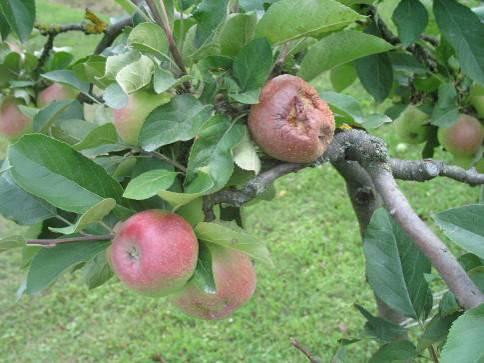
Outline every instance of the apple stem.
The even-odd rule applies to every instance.
[[[108,235],[95,235],[81,236],[69,238],[49,239],[35,239],[27,240],[26,244],[29,246],[54,247],[59,244],[78,242],[89,241],[95,241],[112,240],[114,237],[113,233]]]

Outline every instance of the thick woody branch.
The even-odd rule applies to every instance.
[[[346,132],[341,132],[335,136],[335,141],[331,144],[327,154],[332,163],[344,160],[350,160],[357,161],[368,173],[373,181],[376,189],[381,196],[386,207],[405,232],[412,238],[423,253],[428,257],[432,264],[438,271],[464,308],[469,309],[484,303],[484,296],[470,278],[446,246],[424,222],[420,219],[396,184],[391,168],[391,164],[385,144],[381,139],[371,136],[361,130],[353,130]]]
[[[466,170],[460,167],[446,164],[442,161],[432,160],[404,160],[392,159],[390,163],[393,175],[396,179],[418,181],[422,182],[430,180],[440,176],[448,177],[448,178],[474,186],[484,184],[484,174],[480,174],[474,169]]]

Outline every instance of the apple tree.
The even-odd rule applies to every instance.
[[[94,289],[114,277],[131,290],[153,296],[165,296],[184,313],[203,319],[222,319],[250,301],[257,284],[254,262],[277,266],[267,247],[244,229],[244,205],[273,198],[273,183],[278,177],[328,163],[342,175],[360,227],[366,264],[366,278],[374,292],[380,316],[374,316],[363,306],[355,305],[366,319],[365,334],[380,343],[370,362],[423,359],[435,362],[477,362],[484,358],[484,203],[477,203],[434,213],[434,222],[455,245],[451,251],[429,225],[419,217],[397,185],[396,180],[424,182],[436,178],[447,178],[478,187],[484,185],[484,8],[477,3],[452,0],[360,0],[117,0],[125,13],[107,23],[89,9],[77,24],[38,24],[34,0],[6,0],[0,2],[0,131],[11,142],[0,170],[0,214],[20,225],[42,225],[36,240],[13,235],[0,241],[0,251],[22,248],[25,279],[18,294],[39,294],[52,285],[61,274],[82,269],[87,286]],[[404,144],[425,144],[420,160],[394,159],[374,130],[393,121],[392,128]],[[93,53],[79,60],[58,44],[57,36],[68,31],[83,36],[102,35]],[[357,81],[382,109],[380,113],[365,112],[359,100],[342,92]],[[342,341],[333,361],[344,361],[345,350],[361,338]],[[320,361],[316,353],[294,340],[292,344],[312,362]],[[448,164],[432,158],[437,147],[449,152],[454,162]],[[44,39],[40,50],[31,44],[31,36]],[[444,291],[432,292],[430,281],[447,287]],[[321,89],[320,76],[329,74],[330,84]]]

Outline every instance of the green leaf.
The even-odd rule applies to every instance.
[[[227,10],[228,0],[203,0],[193,13],[193,17],[196,19],[197,23],[195,42],[196,47],[199,48],[210,41],[213,37],[217,29],[224,21],[227,15]]]
[[[255,89],[242,93],[234,94],[230,94],[230,97],[237,102],[244,104],[248,104],[250,105],[259,103],[259,98],[261,91],[261,89]]]
[[[237,166],[244,170],[254,171],[257,175],[260,171],[261,167],[261,161],[256,151],[255,147],[250,138],[247,130],[239,145],[235,146],[233,153],[234,157],[234,161]]]
[[[10,27],[5,17],[2,12],[1,7],[0,9],[0,39],[1,41],[5,41],[10,33],[11,31]]]
[[[211,253],[208,246],[204,242],[200,241],[199,244],[199,251],[196,269],[191,279],[201,290],[209,294],[216,294],[216,287],[213,274],[212,265],[212,258]]]
[[[70,86],[77,89],[88,95],[90,86],[88,82],[82,81],[77,77],[74,71],[68,70],[57,70],[43,74],[42,73],[42,77],[51,81],[59,83]]]
[[[21,225],[33,225],[38,223],[55,215],[57,210],[45,202],[26,192],[16,185],[11,176],[9,170],[0,175],[0,214],[4,217]]]
[[[313,36],[343,28],[347,25],[365,18],[356,12],[336,1],[330,0],[280,0],[269,8],[257,25],[256,34],[259,37],[266,37],[272,44],[279,43],[305,36]]]
[[[105,89],[103,94],[103,98],[107,106],[108,106],[114,109],[120,109],[125,108],[128,104],[129,100],[128,96],[119,85],[118,83],[113,83]]]
[[[432,112],[431,124],[436,126],[443,127],[449,127],[456,123],[459,117],[459,108],[457,102],[457,93],[455,87],[450,83],[444,83],[439,86],[438,93],[438,99],[437,103]]]
[[[269,251],[263,243],[240,228],[234,223],[221,222],[217,223],[209,223],[203,222],[196,225],[195,232],[198,238],[203,241],[216,244],[225,247],[242,251],[253,258],[269,266],[273,266]]]
[[[415,346],[411,342],[407,340],[399,340],[384,345],[370,358],[369,363],[388,363],[398,361],[407,361],[416,358],[417,354]]]
[[[480,290],[484,293],[484,266],[479,266],[470,270],[468,273],[469,276]]]
[[[166,54],[168,51],[168,42],[165,34],[162,28],[158,25],[154,23],[142,23],[136,26],[130,33],[127,40],[128,45],[129,45],[143,53],[146,52],[149,54],[153,54],[157,55]]]
[[[425,6],[418,0],[401,0],[395,10],[392,16],[392,19],[398,29],[398,34],[403,46],[408,46],[417,40],[425,29],[428,23],[428,15]]]
[[[118,139],[116,129],[112,123],[108,123],[97,127],[90,131],[83,139],[83,140],[73,146],[74,149],[78,150],[82,150],[94,148],[102,145],[109,144],[114,144],[118,142]]]
[[[157,68],[154,72],[153,84],[155,92],[158,94],[160,94],[167,91],[171,88],[175,87],[191,79],[191,76],[187,75],[183,76],[177,80],[171,72],[165,69],[161,68]]]
[[[140,132],[140,142],[144,150],[153,151],[162,146],[170,144],[179,141],[187,141],[193,139],[197,134],[203,123],[210,117],[211,111],[211,107],[203,104],[194,97],[188,94],[183,94],[173,98],[170,103],[161,106],[155,109],[147,118]]]
[[[354,66],[352,63],[348,63],[332,68],[330,74],[330,80],[332,85],[336,92],[340,92],[347,88],[352,84],[353,84],[357,77],[357,74]]]
[[[140,59],[141,55],[138,51],[133,49],[127,52],[117,55],[109,56],[106,61],[105,72],[104,76],[99,78],[99,81],[103,82],[112,81],[116,80],[116,75],[125,67],[135,62]]]
[[[463,72],[472,79],[477,82],[484,83],[484,41],[484,24],[481,23],[479,17],[466,6],[454,0],[434,0],[433,6],[436,22],[444,37],[451,45],[455,52]]]
[[[243,14],[237,13],[239,14],[230,14],[227,20],[223,25],[220,31],[219,40],[221,54],[226,56],[235,57],[239,52],[249,41],[253,39],[255,32],[255,28],[257,21],[257,15],[254,13],[249,13]]]
[[[26,293],[33,294],[40,292],[50,286],[54,281],[58,279],[60,275],[70,268],[74,267],[80,263],[86,262],[98,253],[106,249],[110,242],[101,241],[97,242],[89,241],[91,242],[78,242],[66,244],[62,244],[52,248],[44,248],[33,258],[27,276],[27,280]]]
[[[54,101],[52,102],[44,108],[37,112],[33,119],[33,131],[38,132],[47,132],[52,125],[58,120],[59,116],[75,102],[75,100],[64,100],[60,101]]]
[[[208,121],[201,128],[197,138],[192,147],[188,161],[187,174],[188,181],[193,179],[196,175],[200,171],[209,175],[215,183],[213,191],[222,189],[229,180],[234,168],[233,154],[233,150],[241,141],[247,130],[240,124],[234,123],[224,116],[220,115],[215,115]]]
[[[116,76],[116,80],[125,93],[129,95],[129,94],[134,93],[148,85],[151,81],[154,71],[154,64],[152,60],[148,56],[142,55],[139,59],[129,64],[124,67],[118,72]]]
[[[119,202],[123,191],[119,183],[109,176],[102,167],[73,149],[69,145],[40,134],[30,134],[24,136],[9,148],[9,160],[12,167],[11,171],[13,179],[24,190],[45,200],[56,207],[69,211],[81,214],[103,199],[112,198]]]
[[[21,236],[7,236],[9,237],[0,238],[0,253],[1,253],[14,248],[24,247],[25,245],[25,239]]]
[[[265,83],[272,69],[272,50],[270,44],[266,39],[261,38],[259,39],[254,39],[243,48],[234,60],[233,69],[234,75],[238,82],[243,92],[253,90],[262,87]]]
[[[93,289],[100,286],[109,280],[113,275],[113,273],[110,267],[106,257],[106,251],[101,251],[90,260],[88,261],[83,269],[84,273],[84,279],[89,289]]]
[[[438,344],[444,341],[447,337],[450,328],[452,324],[460,315],[460,313],[455,313],[447,316],[443,316],[439,314],[433,317],[431,321],[425,326],[425,330],[418,342],[417,351],[421,352],[429,347],[434,344]]]
[[[458,208],[451,209],[433,215],[434,220],[448,237],[454,242],[466,250],[473,253],[483,259],[484,259],[484,204],[474,204]]]
[[[109,198],[100,201],[96,204],[88,209],[85,213],[80,216],[77,222],[73,225],[65,227],[60,228],[48,227],[51,231],[67,235],[73,234],[81,231],[85,228],[91,224],[102,221],[116,206],[116,202],[113,198]]]
[[[431,266],[427,259],[416,246],[413,240],[406,234],[385,209],[379,208],[373,215],[364,237],[364,249],[366,260],[367,277],[369,282],[376,294],[381,299],[389,306],[406,316],[414,318],[425,318],[432,305],[432,295],[423,274],[430,272]]]
[[[178,173],[162,169],[156,169],[144,173],[131,180],[126,189],[123,196],[129,199],[140,200],[144,200],[158,194],[162,190],[166,190],[172,186]]]
[[[365,324],[365,330],[368,334],[381,341],[386,342],[390,342],[403,337],[406,336],[406,330],[399,325],[381,318],[374,316],[364,308],[356,303],[355,308],[365,317],[367,321]]]
[[[26,42],[28,39],[33,28],[36,16],[36,11],[35,0],[2,0],[0,3],[0,9],[3,14],[2,21],[6,20],[9,26],[22,42]]]
[[[213,188],[215,184],[212,178],[206,173],[200,172],[187,188],[186,187],[183,193],[174,192],[168,191],[160,191],[158,194],[160,197],[168,202],[173,206],[175,210],[185,205],[204,195],[208,194]]]
[[[309,81],[315,78],[320,74],[335,67],[369,55],[385,52],[392,49],[394,47],[382,39],[378,37],[355,30],[346,30],[330,34],[308,49],[307,53],[303,60],[298,75]]]
[[[484,355],[482,344],[484,340],[484,304],[472,309],[467,311],[453,323],[448,336],[447,341],[442,351],[441,358],[441,363],[473,363],[482,362]]]
[[[375,54],[356,60],[356,70],[361,83],[367,92],[379,103],[386,99],[389,95],[393,85],[393,69],[392,64],[387,54]]]

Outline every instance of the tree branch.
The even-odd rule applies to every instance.
[[[95,49],[94,54],[99,54],[103,52],[103,50],[107,48],[112,45],[117,36],[121,33],[124,28],[133,24],[132,17],[126,16],[115,23],[109,26],[106,30],[103,37]]]
[[[165,6],[163,0],[146,0],[146,4],[147,4],[155,20],[163,29],[167,37],[168,42],[170,51],[176,64],[184,76],[187,72],[181,55],[177,47],[169,21]],[[159,1],[161,10],[160,12],[155,2],[155,1]]]
[[[422,182],[430,180],[440,176],[448,177],[448,178],[474,186],[484,184],[484,174],[480,174],[474,169],[466,170],[460,167],[446,164],[442,161],[428,159],[424,160],[407,160],[391,159],[390,163],[393,175],[396,179],[418,181]]]
[[[53,247],[59,244],[78,242],[87,241],[93,241],[112,240],[115,236],[110,234],[111,235],[94,235],[74,237],[70,238],[48,239],[35,239],[27,240],[26,244],[29,246]]]
[[[421,250],[426,255],[448,285],[450,290],[454,293],[462,306],[467,309],[477,306],[484,302],[484,296],[470,278],[447,247],[424,222],[420,219],[398,187],[392,174],[391,164],[385,144],[381,139],[371,136],[360,130],[350,130],[336,135],[334,140],[327,151],[327,155],[333,163],[343,160],[351,160],[356,161],[368,172],[378,192],[382,197],[386,206],[390,213]]]
[[[301,344],[297,339],[293,338],[291,338],[291,344],[305,355],[310,363],[322,363],[322,361],[318,358],[306,347]]]

